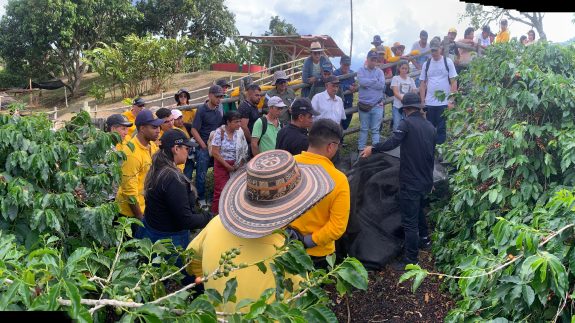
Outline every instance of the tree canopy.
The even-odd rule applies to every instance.
[[[519,12],[515,13],[509,10],[497,7],[487,7],[477,4],[467,3],[465,13],[461,15],[460,19],[470,18],[472,27],[477,29],[492,22],[498,22],[502,19],[506,19],[524,24],[536,30],[542,40],[547,40],[543,27],[543,19],[546,14],[539,12]]]
[[[144,18],[140,27],[140,34],[150,33],[158,35],[162,35],[167,38],[175,38],[186,32],[189,22],[194,16],[197,9],[194,0],[139,0],[135,5],[138,10],[143,14]]]

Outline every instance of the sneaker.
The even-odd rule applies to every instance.
[[[432,245],[432,242],[430,238],[428,237],[424,237],[419,240],[419,249],[424,250],[430,250]]]
[[[198,201],[200,208],[205,209],[208,205],[207,201],[204,199]]]
[[[415,262],[408,261],[404,259],[397,261],[391,264],[391,268],[395,271],[401,273],[405,272],[406,271],[405,267],[409,264],[416,264],[417,266],[417,262],[413,263]]]

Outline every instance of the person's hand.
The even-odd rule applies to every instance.
[[[227,164],[226,169],[229,173],[230,173],[236,170],[237,169],[233,166],[226,163]]]
[[[360,156],[360,157],[364,158],[369,157],[372,153],[372,146],[367,146],[362,152]]]
[[[315,79],[317,78],[313,76],[309,78],[308,79],[308,83],[315,83],[317,79]]]
[[[452,109],[455,105],[454,106],[454,101],[450,100],[448,100],[448,104],[447,107],[448,109]]]
[[[288,238],[291,240],[298,240],[302,242],[303,244],[304,240],[304,236],[297,230],[293,228],[289,227],[288,226],[285,230],[286,233]]]
[[[200,143],[200,148],[203,149],[207,149],[207,145],[204,143]]]

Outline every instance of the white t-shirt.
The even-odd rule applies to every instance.
[[[449,78],[454,79],[457,75],[453,61],[450,58],[446,58],[449,69],[449,76],[446,68],[443,56],[440,56],[439,60],[435,60],[432,58],[430,62],[430,66],[426,74],[425,70],[427,67],[427,61],[423,64],[420,76],[421,81],[428,79],[427,84],[427,91],[425,101],[425,105],[430,106],[438,106],[447,105],[447,98],[450,93],[450,87],[451,89]],[[435,91],[443,91],[446,95],[443,101],[438,100],[435,96]]]
[[[321,92],[314,95],[311,102],[313,109],[320,113],[319,115],[313,117],[314,121],[321,119],[331,119],[339,125],[341,121],[346,119],[345,111],[342,99],[336,95],[333,100],[329,95],[326,91]]]
[[[425,45],[427,46],[422,48],[418,40],[412,46],[412,52],[413,50],[417,50],[421,53],[419,54],[425,54],[415,59],[421,65],[429,58],[431,57],[429,42]]]
[[[414,80],[410,77],[408,75],[406,79],[402,79],[401,76],[397,75],[392,78],[390,86],[393,88],[394,87],[398,87],[398,90],[401,95],[403,95],[409,92],[412,92],[416,87]],[[393,107],[399,108],[403,107],[401,102],[398,98],[394,96],[393,103]]]
[[[482,46],[489,46],[491,43],[489,36],[485,38],[482,38],[482,32],[481,32],[476,36],[475,43],[476,43]]]

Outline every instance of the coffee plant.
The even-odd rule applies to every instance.
[[[322,288],[324,284],[336,283],[336,291],[343,295],[355,288],[367,289],[367,272],[356,259],[347,258],[337,265],[333,256],[328,258],[329,270],[315,270],[301,242],[288,242],[266,261],[251,264],[235,263],[234,259],[242,252],[240,246],[221,255],[220,266],[215,271],[197,279],[198,284],[213,279],[227,279],[226,287],[222,294],[210,289],[200,296],[191,291],[196,283],[181,286],[182,268],[175,267],[177,254],[191,260],[192,253],[175,247],[168,239],[153,243],[148,239],[132,239],[132,224],[141,224],[139,220],[117,216],[118,208],[111,198],[120,178],[120,163],[125,156],[111,148],[120,140],[119,136],[102,132],[91,125],[89,115],[83,111],[61,129],[55,130],[46,115],[21,116],[17,113],[0,115],[0,310],[19,310],[66,311],[72,319],[81,322],[139,321],[152,322],[172,321],[197,322],[314,322],[336,321],[336,317],[328,306],[330,299]],[[262,271],[272,270],[278,288],[266,290],[257,300],[236,300],[235,293],[238,283],[230,273],[255,265]],[[228,302],[237,303],[235,311],[230,313],[219,311],[219,306]],[[284,278],[289,274],[302,276],[303,280],[296,286]]]
[[[450,178],[451,198],[434,204],[431,216],[435,223],[434,252],[440,273],[430,273],[414,265],[401,279],[414,278],[415,289],[427,274],[450,278],[445,282],[450,291],[459,295],[457,305],[445,319],[449,322],[478,321],[525,321],[538,322],[548,320],[573,322],[575,313],[575,260],[574,245],[575,203],[573,187],[575,177],[575,48],[541,42],[528,47],[513,42],[489,47],[485,57],[474,60],[469,70],[459,76],[460,90],[454,96],[458,106],[446,112],[451,139],[439,149],[452,168]]]

